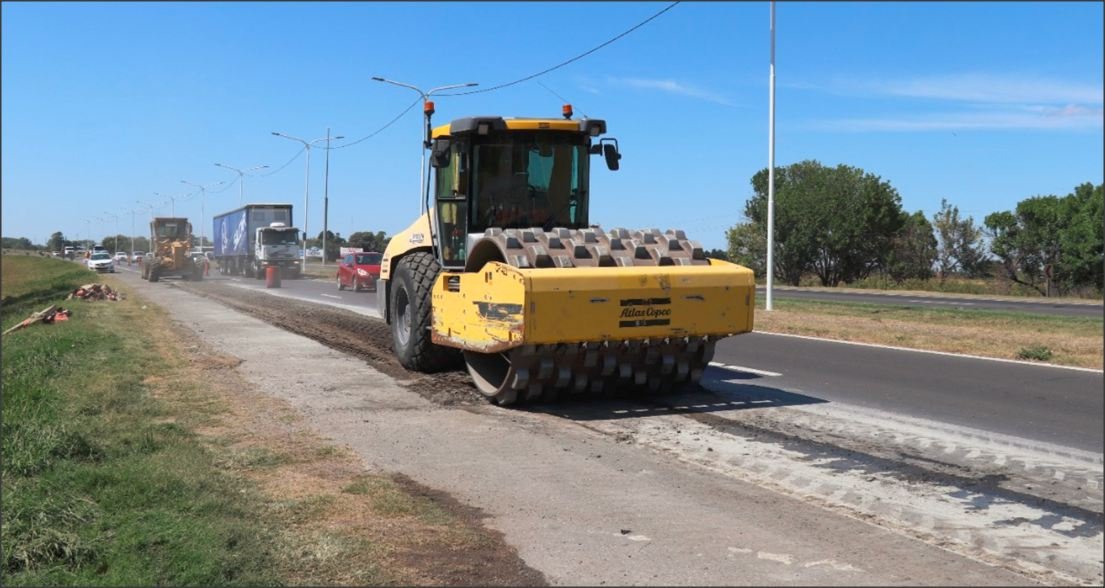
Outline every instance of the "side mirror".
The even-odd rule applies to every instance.
[[[621,156],[615,144],[607,143],[602,144],[603,153],[608,169],[612,171],[618,170],[620,165],[619,162]]]
[[[449,166],[451,151],[451,145],[449,139],[437,139],[433,144],[431,158],[431,166],[435,168],[442,168]]]

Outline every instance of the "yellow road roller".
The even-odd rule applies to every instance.
[[[493,403],[544,402],[571,395],[603,395],[625,390],[660,394],[698,382],[719,339],[753,330],[755,283],[751,269],[705,256],[702,246],[679,230],[606,230],[591,224],[589,180],[592,156],[599,156],[610,170],[618,170],[621,156],[616,138],[607,137],[605,120],[572,118],[570,105],[565,105],[563,118],[467,117],[434,128],[430,121],[435,106],[427,100],[424,110],[430,169],[423,168],[422,214],[411,226],[391,239],[381,262],[377,307],[390,326],[395,353],[406,368],[424,372],[452,369],[464,362],[477,388]]]

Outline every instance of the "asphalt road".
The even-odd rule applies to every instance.
[[[1099,453],[1103,451],[1103,414],[1103,373],[839,343],[753,332],[719,342],[714,362],[744,368],[739,372],[713,367],[709,377],[718,380],[734,377],[758,387],[777,390],[781,398],[807,398],[809,402],[834,401],[940,421]],[[207,280],[225,282],[231,286],[345,308],[376,317],[375,292],[338,291],[333,282],[312,279],[284,280],[280,289],[265,289],[263,280],[212,274]]]
[[[825,401],[841,402],[1101,453],[1103,449],[1103,373],[849,344],[754,332],[724,340],[718,343],[714,362],[750,368],[762,373],[737,373],[743,382],[808,397],[808,402]]]
[[[847,291],[833,292],[810,290],[775,289],[773,297],[781,299],[805,300],[930,307],[941,308],[955,308],[1021,312],[1037,314],[1102,318],[1104,311],[1102,304],[1087,304],[1052,302],[1040,299],[1010,300],[1000,300],[975,297],[925,296],[915,296],[864,291]],[[766,295],[764,287],[758,287],[757,296],[761,299]]]

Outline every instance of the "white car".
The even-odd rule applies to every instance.
[[[129,257],[126,252],[118,252],[113,256],[113,261],[119,263],[124,263],[128,261]]]
[[[133,255],[132,260],[133,262],[138,263],[145,255],[145,253],[140,251],[136,251]]]
[[[88,269],[99,272],[106,272],[115,273],[115,266],[110,254],[106,252],[93,252],[87,262]]]

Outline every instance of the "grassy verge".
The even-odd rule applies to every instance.
[[[835,339],[1021,360],[1040,360],[1058,364],[1101,369],[1103,362],[1103,320],[1099,318],[1053,316],[981,310],[919,308],[911,306],[776,299],[774,312],[763,312],[763,299],[757,299],[756,330],[814,336]]]
[[[269,564],[268,545],[248,489],[232,477],[213,475],[212,458],[185,428],[166,420],[165,408],[149,397],[144,378],[169,372],[174,367],[149,347],[136,319],[140,309],[130,301],[71,304],[75,312],[69,321],[52,325],[36,325],[3,338],[3,564],[4,584],[127,584],[132,585],[269,583],[277,580]],[[4,293],[16,297],[3,305],[2,321],[4,329],[19,321],[45,300],[90,280],[87,270],[63,261],[10,258],[3,261]]]
[[[874,290],[904,295],[948,296],[952,297],[965,295],[999,299],[1020,300],[1033,297],[1036,301],[1087,303],[1102,303],[1102,293],[1092,288],[1083,288],[1071,295],[1062,297],[1043,297],[1037,290],[999,278],[950,278],[942,283],[936,278],[926,280],[912,279],[899,283],[889,279],[873,277],[851,283],[843,283],[836,287],[822,287],[818,279],[811,277],[804,277],[797,288],[813,290],[861,292],[865,290]],[[757,284],[762,286],[766,283],[762,277],[757,279]]]
[[[303,272],[304,276],[312,278],[318,278],[332,280],[337,273],[336,262],[328,263],[324,268],[319,261],[311,261],[307,266]]]
[[[252,389],[234,370],[238,360],[213,352],[114,277],[98,277],[129,294],[121,302],[65,303],[75,311],[68,322],[30,327],[3,337],[2,511],[3,585],[450,584],[535,584],[543,579],[523,565],[499,535],[481,527],[478,514],[401,478],[366,471],[357,456],[316,436],[287,404]],[[43,299],[89,281],[89,273],[74,264],[46,259],[17,268],[4,259],[3,291],[13,297],[3,305],[0,321],[5,329],[38,308]]]

